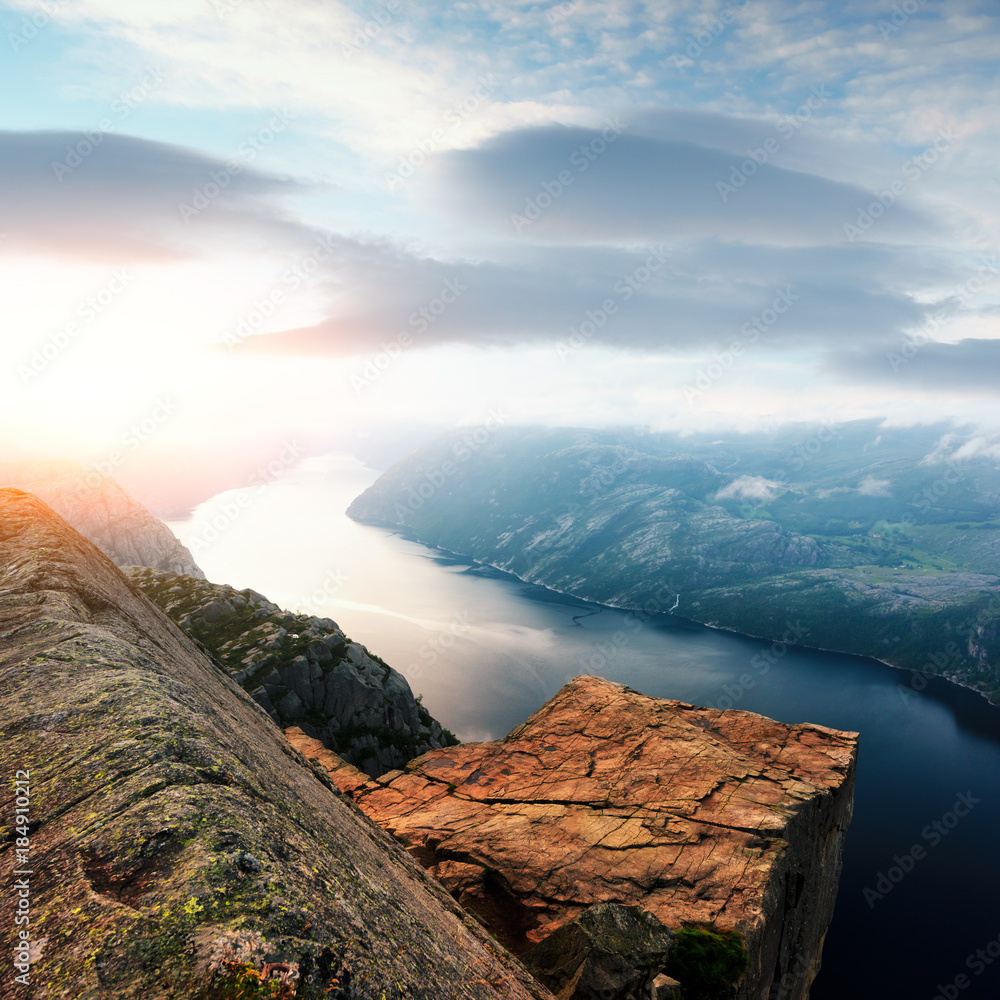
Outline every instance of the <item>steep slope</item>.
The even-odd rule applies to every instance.
[[[118,566],[142,565],[204,579],[191,553],[165,525],[107,476],[70,462],[22,462],[0,464],[0,487],[15,488],[36,495],[99,548]]]
[[[210,1000],[240,996],[355,999],[550,997],[386,835],[345,802],[291,748],[259,707],[101,553],[35,497],[4,489],[0,493],[0,741],[6,780],[0,793],[0,862],[20,882],[0,903],[0,948],[25,968],[6,969],[2,993],[13,1000],[94,1000],[106,998]]]
[[[348,515],[360,521],[404,528],[422,541],[506,570],[525,580],[596,602],[651,613],[672,612],[702,622],[779,640],[795,622],[802,643],[872,656],[894,665],[946,676],[1000,703],[1000,467],[985,456],[938,463],[927,430],[880,432],[867,421],[845,427],[846,446],[830,433],[815,450],[783,440],[711,441],[627,432],[502,428],[474,449],[459,435],[445,437],[388,470],[349,506]]]
[[[823,941],[836,899],[845,834],[852,815],[857,735],[813,725],[785,725],[749,712],[700,709],[682,702],[650,698],[599,677],[576,677],[504,740],[434,751],[375,781],[362,781],[347,768],[332,766],[330,776],[366,813],[400,839],[467,908],[478,914],[508,947],[521,954],[597,903],[640,905],[673,930],[688,925],[741,935],[750,965],[737,996],[751,1000],[778,992],[787,1000],[802,1000],[819,968]],[[294,732],[291,742],[309,752]]]
[[[430,750],[459,742],[417,702],[405,678],[361,645],[349,640],[333,620],[284,611],[258,593],[141,567],[128,569],[130,580],[188,634],[197,640],[282,728],[295,725],[374,777]]]

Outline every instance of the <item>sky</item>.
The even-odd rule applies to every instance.
[[[3,285],[0,396],[4,457],[70,458],[115,474],[142,466],[182,473],[323,450],[371,429],[507,422],[693,430],[874,417],[901,424],[951,419],[997,433],[1000,362],[1000,9],[993,2],[588,2],[337,3],[330,0],[0,0],[0,281]]]

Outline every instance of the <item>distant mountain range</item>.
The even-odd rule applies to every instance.
[[[884,428],[879,421],[854,421],[727,437],[570,429],[509,428],[447,435],[390,468],[347,509],[353,519],[405,529],[420,540],[514,573],[521,578],[588,600],[647,613],[667,612],[747,634],[872,657],[926,674],[942,675],[1000,701],[1000,448],[955,427]],[[920,676],[900,682],[921,686]]]
[[[47,461],[23,461],[14,463],[0,463],[0,488],[15,488],[38,497],[120,566],[141,565],[203,579],[204,573],[195,562],[191,553],[161,521],[110,478],[73,462]]]

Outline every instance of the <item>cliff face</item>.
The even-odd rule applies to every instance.
[[[141,565],[200,578],[204,578],[191,553],[164,524],[108,477],[70,462],[20,462],[0,465],[0,487],[15,488],[37,496],[100,549],[118,566]]]
[[[17,982],[8,957],[2,994],[15,1000],[64,1000],[112,998],[208,1000],[242,995],[350,1000],[527,997],[552,1000],[399,846],[334,792],[324,774],[310,768],[248,695],[125,578],[108,559],[35,497],[2,489],[0,499],[0,750],[7,777],[0,791],[0,861],[5,872],[23,872],[24,894],[9,890],[0,904],[0,948],[5,956],[22,953],[27,970]],[[275,980],[265,987],[252,981],[263,975]]]
[[[679,702],[645,697],[623,686],[590,676],[571,681],[524,724],[501,741],[432,752],[372,782],[344,767],[330,769],[332,779],[376,821],[402,841],[468,909],[472,910],[516,953],[524,952],[591,906],[607,902],[640,905],[672,929],[691,924],[740,933],[750,964],[737,996],[752,1000],[772,994],[786,1000],[804,999],[819,967],[823,940],[835,903],[845,833],[851,818],[857,735],[810,725],[787,726],[748,712],[701,709]]]
[[[297,727],[373,777],[400,766],[426,751],[458,743],[416,700],[405,678],[358,643],[350,641],[333,620],[284,611],[260,594],[141,567],[129,568],[129,579],[189,634],[199,641],[281,728]]]

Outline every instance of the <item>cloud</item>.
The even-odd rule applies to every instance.
[[[227,162],[182,147],[128,136],[100,132],[0,131],[0,218],[7,235],[0,252],[102,260],[166,260],[202,254],[206,245],[223,243],[227,248],[260,249],[305,241],[310,232],[280,209],[279,199],[310,190],[294,179],[269,175],[249,166],[255,152],[251,146]]]
[[[879,345],[864,349],[833,350],[824,365],[824,370],[832,376],[870,383],[879,383],[952,395],[963,392],[993,394],[1000,379],[1000,339],[965,339],[955,343],[931,342],[920,344],[914,340],[897,338],[882,338]]]
[[[844,225],[859,226],[859,215],[874,203],[871,190],[775,165],[766,149],[761,148],[756,158],[689,141],[630,133],[627,121],[615,117],[602,130],[558,125],[515,129],[496,136],[471,149],[441,153],[437,173],[439,197],[458,215],[472,214],[498,232],[514,237],[564,241],[600,241],[617,243],[714,237],[776,245],[807,246],[846,243],[851,233]],[[896,202],[888,208],[876,207],[877,218],[858,232],[877,241],[926,240],[937,231],[932,220]],[[743,122],[713,120],[715,135],[733,131],[732,148],[738,148],[747,137]]]
[[[715,495],[715,499],[724,499],[731,498],[766,503],[773,499],[782,488],[780,483],[758,476],[744,476],[739,477],[718,491]]]
[[[890,481],[885,479],[879,479],[874,476],[869,476],[860,482],[857,488],[858,492],[864,495],[873,496],[888,497],[892,495],[890,489]]]
[[[585,344],[603,344],[628,349],[700,354],[728,350],[735,341],[758,354],[776,350],[816,349],[835,339],[846,345],[859,345],[879,336],[896,335],[923,320],[924,307],[877,279],[879,262],[891,270],[892,262],[876,252],[850,263],[844,250],[792,253],[695,243],[682,252],[661,248],[642,250],[608,247],[545,247],[525,250],[510,261],[451,260],[417,256],[391,243],[336,237],[334,253],[315,274],[314,287],[329,302],[327,317],[311,325],[248,340],[248,349],[303,354],[337,354],[376,349],[391,341],[420,347],[452,342],[478,344],[545,342],[574,349]]]
[[[983,458],[996,460],[1000,458],[1000,436],[996,433],[989,434],[977,433],[960,443],[961,437],[956,431],[942,436],[933,450],[923,459],[921,464],[931,465],[973,460]]]

